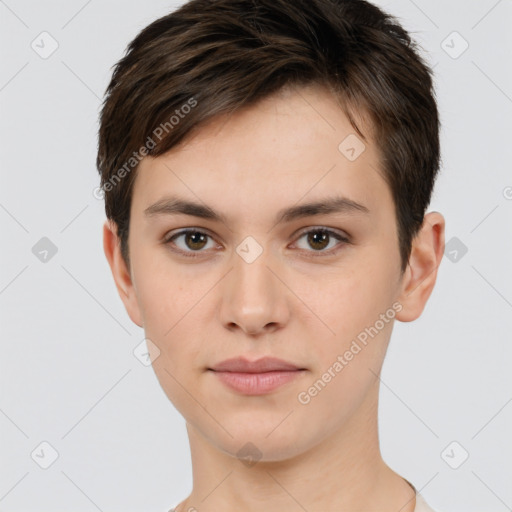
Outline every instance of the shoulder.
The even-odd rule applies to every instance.
[[[421,494],[417,493],[416,496],[416,505],[414,511],[415,512],[437,512],[429,506]]]
[[[419,494],[416,494],[416,505],[414,511],[415,512],[437,512],[429,506],[421,494],[417,493]],[[168,511],[169,512],[175,512],[175,506]]]

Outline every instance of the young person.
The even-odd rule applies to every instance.
[[[409,322],[419,318],[433,289],[444,249],[444,217],[438,212],[426,213],[440,163],[439,122],[431,72],[407,33],[394,18],[363,0],[192,0],[141,30],[115,68],[102,108],[97,161],[108,219],[104,226],[104,248],[119,294],[132,321],[144,329],[152,364],[163,390],[186,420],[192,458],[193,489],[175,511],[337,511],[426,512],[432,510],[411,483],[391,469],[381,457],[377,422],[379,377],[395,320]]]

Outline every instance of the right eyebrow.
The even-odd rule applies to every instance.
[[[226,223],[226,217],[207,206],[202,204],[174,197],[165,197],[144,210],[144,215],[149,217],[159,215],[164,215],[183,214]]]

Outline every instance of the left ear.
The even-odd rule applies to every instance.
[[[437,271],[443,257],[445,245],[445,218],[438,212],[431,212],[425,215],[423,225],[413,241],[411,254],[407,268],[404,274],[400,293],[398,300],[404,308],[396,314],[396,319],[405,322],[413,321],[420,316],[433,289],[437,278]]]

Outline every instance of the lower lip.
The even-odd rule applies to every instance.
[[[304,372],[304,370],[297,370],[293,371],[273,371],[261,373],[246,373],[219,371],[212,372],[226,385],[232,389],[243,394],[250,395],[259,395],[268,393],[291,381],[296,378]]]

